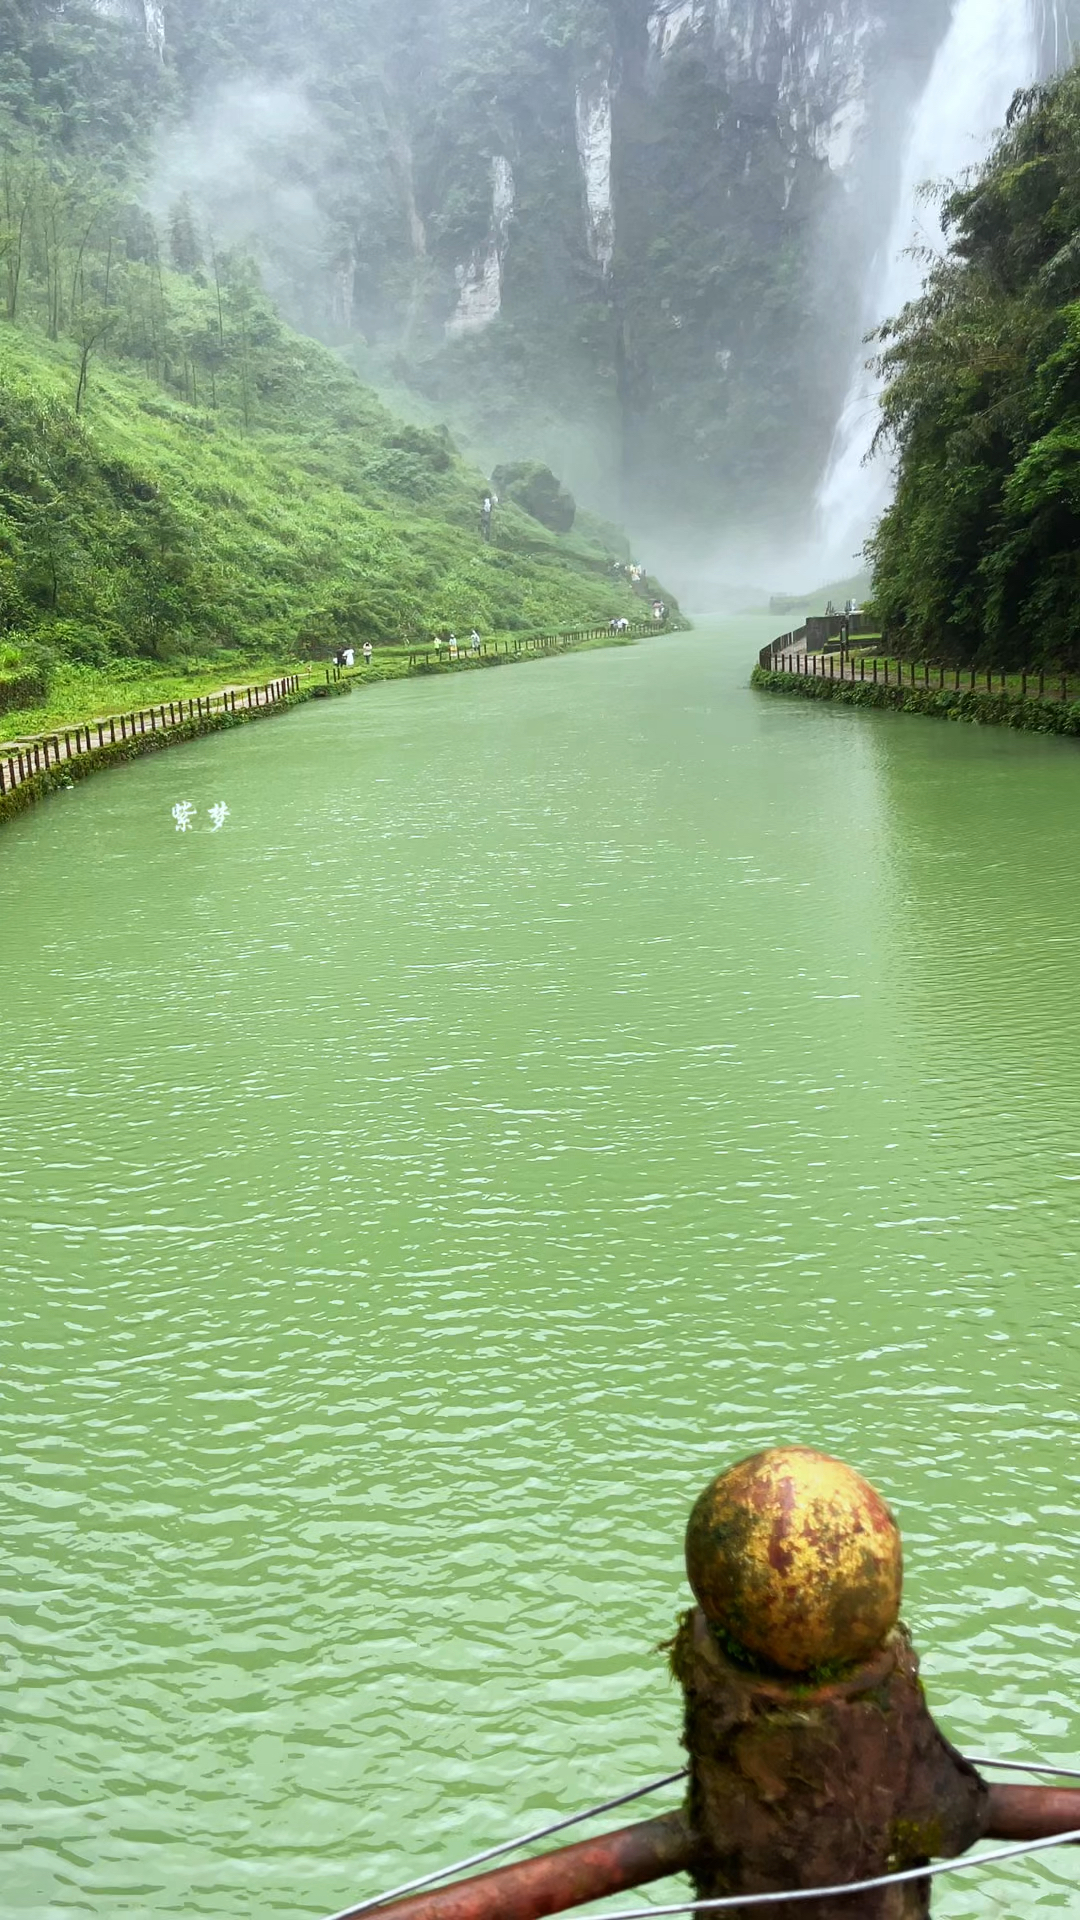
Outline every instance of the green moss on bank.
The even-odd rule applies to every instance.
[[[980,692],[889,686],[812,677],[773,671],[757,666],[751,677],[751,685],[761,691],[793,694],[809,700],[832,700],[856,707],[898,711],[942,719],[989,725],[1004,725],[1019,730],[1080,737],[1080,702],[1057,702]]]

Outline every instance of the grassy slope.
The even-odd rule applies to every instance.
[[[95,362],[83,416],[74,416],[75,348],[29,329],[0,328],[0,670],[43,660],[51,677],[48,708],[0,716],[5,737],[42,725],[203,687],[325,653],[344,640],[394,641],[447,625],[490,632],[580,624],[640,610],[601,547],[580,536],[557,537],[513,507],[500,509],[491,546],[478,537],[480,477],[466,468],[447,439],[400,423],[330,353],[271,321],[246,432],[236,408],[218,411],[183,404],[128,364]]]

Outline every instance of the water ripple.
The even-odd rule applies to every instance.
[[[447,684],[394,686],[131,766],[10,824],[0,846],[0,993],[10,1045],[0,1144],[6,1289],[0,1311],[3,1533],[3,1916],[318,1914],[678,1763],[679,1706],[657,1649],[685,1598],[679,1546],[690,1500],[718,1465],[760,1444],[796,1437],[850,1456],[895,1500],[908,1543],[907,1606],[942,1723],[971,1747],[1078,1761],[1078,1243],[1077,761],[1071,744],[756,698],[742,684],[760,635],[749,627]],[[947,1916],[1061,1909],[1077,1885],[1072,1856],[1004,1867],[937,1896]],[[227,832],[176,837],[169,812],[177,784],[231,804]]]

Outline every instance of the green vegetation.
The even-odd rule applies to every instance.
[[[68,790],[91,774],[168,748],[173,745],[277,715],[313,697],[337,695],[351,691],[346,683],[317,682],[277,701],[272,707],[216,711],[183,719],[163,733],[157,731],[101,745],[34,774],[0,796],[0,822],[6,821],[52,793]]]
[[[753,687],[762,691],[794,694],[809,700],[830,700],[856,707],[898,711],[949,720],[992,725],[1005,725],[1017,730],[1080,737],[1080,702],[1021,697],[1018,691],[990,692],[878,683],[812,677],[756,667],[750,678]]]
[[[518,462],[497,466],[493,475],[493,485],[500,497],[514,502],[533,518],[554,531],[569,533],[575,522],[576,502],[547,466],[536,462]]]
[[[861,573],[841,580],[833,581],[802,595],[772,595],[769,605],[769,611],[783,615],[798,613],[822,616],[830,601],[834,608],[843,608],[849,599],[862,607],[870,597],[871,583],[869,574]]]
[[[201,660],[229,674],[228,651],[260,659],[321,655],[345,641],[408,639],[443,624],[515,631],[593,621],[638,605],[610,576],[608,555],[584,541],[564,544],[511,505],[501,515],[490,547],[479,535],[479,481],[463,467],[447,437],[400,425],[325,351],[289,333],[255,295],[247,346],[219,378],[217,409],[190,398],[192,367],[176,364],[172,392],[132,367],[101,361],[93,371],[81,418],[74,411],[80,350],[28,330],[4,334],[0,386],[0,673],[31,665]],[[250,384],[247,427],[242,419],[244,377]],[[188,401],[174,389],[187,378]]]
[[[923,295],[884,331],[885,431],[900,455],[898,492],[872,543],[875,604],[892,643],[906,655],[1005,668],[1080,665],[1080,126],[1080,70],[1073,69],[1056,82],[1017,97],[1006,131],[992,157],[969,184],[949,192],[943,206],[949,254],[930,270]]]
[[[285,672],[309,673],[312,665],[281,655],[259,659],[225,651],[206,663],[186,662],[170,667],[136,659],[110,659],[104,667],[89,667],[62,660],[43,681],[32,682],[34,689],[21,704],[10,706],[0,717],[0,736],[7,741],[59,730],[90,720],[215,693],[231,683],[243,687],[264,682]]]
[[[490,547],[479,539],[478,480],[463,467],[447,437],[400,425],[325,351],[289,333],[253,294],[246,338],[218,371],[216,407],[192,396],[197,369],[179,357],[161,381],[110,358],[86,373],[79,344],[26,328],[4,332],[0,387],[0,672],[5,678],[82,667],[110,673],[119,690],[93,689],[93,697],[137,703],[144,693],[123,680],[144,677],[148,664],[202,663],[215,681],[243,670],[242,664],[324,654],[345,641],[408,639],[443,624],[514,631],[590,621],[635,609],[629,594],[610,578],[608,554],[583,540],[567,546],[512,506],[502,512]],[[205,311],[207,296],[194,289],[185,312]],[[89,378],[79,415],[75,393]]]
[[[564,539],[510,502],[500,510],[490,544],[480,534],[481,477],[465,465],[445,428],[398,421],[332,353],[282,323],[247,256],[215,246],[180,199],[161,235],[137,202],[132,174],[151,110],[136,108],[142,91],[159,110],[170,83],[144,50],[88,9],[53,18],[38,4],[0,0],[0,53],[9,53],[0,99],[0,705],[7,734],[171,696],[252,677],[356,643],[412,640],[443,626],[512,632],[595,623],[640,607],[610,566],[615,546],[591,523]],[[86,73],[98,74],[98,107],[85,105]]]

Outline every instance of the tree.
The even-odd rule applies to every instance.
[[[511,499],[530,515],[552,530],[565,533],[572,529],[576,515],[576,504],[572,495],[561,484],[548,467],[536,462],[518,462],[497,467],[492,477],[498,495]]]
[[[180,272],[187,275],[194,275],[203,264],[203,252],[189,195],[185,193],[172,207],[169,219],[169,233],[170,255],[173,266]]]
[[[930,268],[922,296],[881,331],[881,365],[886,380],[882,436],[898,454],[898,490],[871,543],[877,607],[897,645],[908,653],[988,666],[1075,666],[1080,660],[1080,631],[1076,618],[1080,569],[1080,71],[1074,68],[1052,84],[1017,95],[1005,132],[989,160],[968,182],[942,190],[942,215],[949,251]]]
[[[37,179],[37,166],[32,152],[17,148],[7,148],[0,163],[0,256],[4,269],[7,319],[16,320],[26,246],[30,229]]]
[[[75,402],[75,415],[81,414],[87,390],[89,369],[92,354],[103,344],[116,320],[115,312],[106,307],[91,304],[81,308],[74,321],[74,336],[79,349],[79,363]]]

